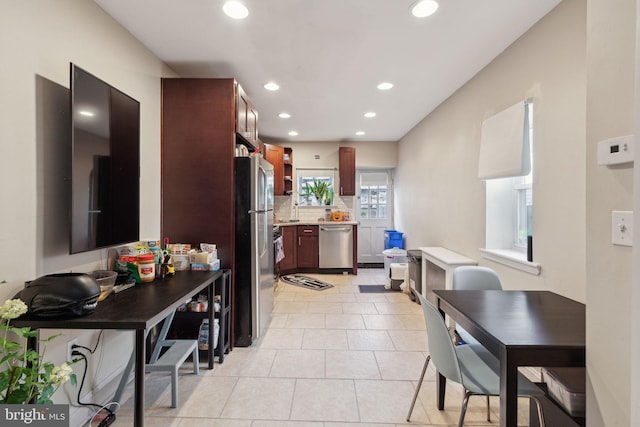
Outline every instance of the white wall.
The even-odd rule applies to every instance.
[[[296,182],[295,168],[338,168],[339,162],[339,147],[356,147],[356,168],[393,168],[397,167],[398,151],[398,144],[394,142],[364,141],[352,142],[327,141],[320,142],[269,142],[278,145],[290,147],[293,153],[294,183]],[[293,219],[295,197],[291,196],[276,197],[275,209],[277,217],[283,220]],[[355,218],[355,201],[353,196],[340,197],[337,193],[334,197],[334,210],[349,211],[351,220]],[[314,221],[324,215],[324,208],[299,208],[299,220]],[[337,185],[339,172],[335,171]],[[315,155],[319,155],[320,159],[315,159]]]
[[[628,167],[605,168],[596,164],[596,147],[599,140],[634,133],[634,71],[636,20],[636,0],[587,0],[565,0],[555,9],[402,139],[400,143],[397,182],[398,227],[406,230],[410,246],[429,245],[449,247],[497,270],[507,288],[547,289],[587,303],[587,415],[590,426],[626,426],[638,424],[638,410],[632,419],[630,391],[640,389],[636,357],[631,358],[632,339],[637,342],[640,328],[631,325],[633,301],[638,302],[638,293],[631,291],[631,248],[611,245],[610,218],[611,210],[631,210],[633,206],[633,170]],[[532,97],[534,104],[534,259],[542,264],[542,274],[538,277],[518,272],[479,258],[478,249],[484,243],[484,187],[476,178],[480,122],[487,116],[525,97]]]
[[[596,148],[599,140],[634,133],[634,75],[636,8],[636,0],[589,0],[587,11],[587,155],[586,159],[587,205],[587,249],[586,256],[587,288],[587,361],[588,377],[587,414],[590,426],[621,426],[638,425],[630,422],[630,407],[639,403],[630,399],[631,366],[637,366],[638,360],[630,357],[631,321],[632,304],[631,271],[631,248],[611,245],[611,210],[633,210],[633,167],[609,168],[597,165]]]
[[[35,1],[0,0],[0,92],[3,96],[0,105],[0,172],[2,208],[0,212],[0,278],[8,281],[0,289],[0,302],[11,296],[27,281],[45,274],[67,271],[89,271],[104,267],[106,255],[103,250],[70,256],[67,217],[69,196],[66,181],[70,159],[69,64],[72,62],[140,101],[141,111],[141,238],[159,238],[160,228],[160,77],[176,76],[127,32],[117,24],[92,1],[78,0]],[[85,391],[108,384],[122,368],[132,350],[132,335],[108,331],[104,337],[105,347],[101,347],[90,362],[90,376]],[[64,336],[56,339],[47,351],[48,359],[59,365],[65,358],[66,341],[78,334],[82,345],[94,346],[97,334],[92,332],[63,331]],[[89,411],[72,409],[72,425],[77,425]],[[70,400],[62,389],[54,397],[56,402],[65,403]],[[64,387],[75,401],[76,388],[68,385]]]
[[[406,135],[399,143],[399,158],[396,182],[396,226],[406,233],[408,247],[442,246],[465,255],[497,270],[506,289],[549,289],[580,301],[585,301],[585,114],[586,90],[585,55],[585,3],[577,0],[566,0],[540,21]],[[542,265],[542,275],[535,276],[482,259],[478,250],[485,245],[485,184],[477,178],[481,122],[486,118],[527,97],[534,103],[533,223],[534,241],[534,260]]]

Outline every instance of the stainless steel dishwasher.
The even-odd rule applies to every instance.
[[[353,268],[353,225],[346,225],[333,224],[329,225],[319,225],[319,269],[334,269],[349,270]]]

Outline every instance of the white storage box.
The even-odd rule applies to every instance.
[[[550,396],[573,417],[585,417],[586,401],[586,377],[585,368],[542,368],[543,381],[546,382],[548,390]]]

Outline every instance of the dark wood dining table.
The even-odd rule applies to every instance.
[[[436,290],[434,292],[438,299],[438,308],[463,328],[500,360],[500,426],[517,426],[517,377],[518,367],[585,367],[586,341],[585,328],[585,305],[550,291],[470,291]],[[441,381],[438,391],[439,408],[443,410],[445,381]]]
[[[86,316],[61,318],[40,318],[27,314],[11,322],[14,327],[30,327],[40,333],[40,329],[88,329],[135,330],[134,354],[124,372],[114,400],[118,401],[132,368],[135,372],[134,395],[134,427],[144,427],[144,409],[145,343],[147,334],[150,328],[162,321],[179,307],[189,297],[202,291],[207,291],[208,301],[213,301],[215,282],[230,280],[229,270],[220,271],[180,271],[173,277],[137,285],[120,293],[113,294],[103,301],[99,302],[95,310]],[[210,351],[208,355],[208,369],[214,369],[214,353]],[[38,339],[29,339],[29,347],[38,351]],[[210,325],[214,324],[214,309],[208,311]],[[209,342],[214,342],[213,328],[209,328]]]

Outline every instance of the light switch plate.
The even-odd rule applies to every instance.
[[[633,211],[612,211],[612,243],[616,245],[632,246],[633,240]]]

